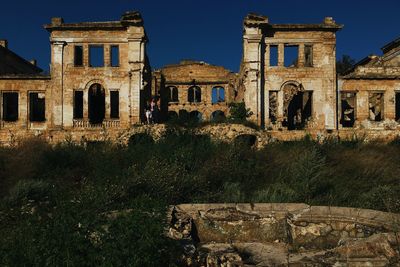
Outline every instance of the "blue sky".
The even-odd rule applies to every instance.
[[[380,54],[380,49],[383,45],[400,36],[399,0],[339,0],[335,1],[311,0],[296,1],[292,0],[160,0],[115,0],[109,1],[75,0],[51,1],[13,0],[0,3],[0,39],[9,39],[9,48],[27,59],[37,59],[40,67],[48,69],[50,58],[49,34],[41,27],[53,17],[61,16],[67,22],[118,20],[123,12],[129,10],[137,10],[142,13],[150,42],[147,49],[153,69],[168,64],[176,63],[183,59],[203,60],[212,64],[224,66],[233,71],[238,71],[242,52],[242,23],[246,13],[253,12],[268,16],[271,23],[319,23],[327,16],[333,16],[337,23],[344,24],[345,28],[337,34],[337,56],[347,54],[358,60],[370,54]]]

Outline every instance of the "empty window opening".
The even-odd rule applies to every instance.
[[[383,119],[384,99],[384,94],[382,93],[370,93],[369,98],[369,119],[372,121],[382,121]]]
[[[270,48],[270,66],[278,66],[278,46],[276,45],[271,45]]]
[[[305,61],[304,63],[305,67],[312,67],[313,65],[313,46],[311,45],[305,45],[304,48],[304,56]]]
[[[3,93],[3,120],[6,121],[17,121],[18,119],[18,93],[16,92],[5,92],[7,93]]]
[[[83,46],[74,46],[74,66],[83,66]]]
[[[83,117],[83,91],[74,91],[74,106],[73,115],[74,119],[82,119]]]
[[[90,123],[94,124],[98,124],[102,123],[105,117],[105,91],[103,87],[99,84],[94,84],[90,86],[88,93],[88,101],[89,115],[89,119]]]
[[[276,122],[277,118],[278,106],[278,92],[276,91],[270,91],[269,94],[269,118],[272,123]]]
[[[194,103],[198,103],[201,102],[201,88],[197,86],[193,86],[188,89],[188,102]]]
[[[353,127],[355,122],[355,112],[356,98],[356,94],[352,92],[342,92],[341,95],[341,115],[340,122],[343,128],[344,127]]]
[[[179,102],[178,97],[178,88],[174,86],[171,86],[167,87],[167,98],[168,102]]]
[[[119,117],[119,91],[111,91],[110,94],[110,101],[111,107],[110,114],[110,118],[114,119],[118,119]]]
[[[284,51],[284,66],[287,67],[297,67],[298,63],[298,54],[299,48],[298,50],[298,45],[291,45],[285,44]]]
[[[395,97],[395,119],[396,121],[400,121],[400,92],[396,92]]]
[[[212,90],[212,104],[215,104],[220,102],[224,102],[225,100],[225,91],[223,87],[214,87]]]
[[[277,119],[278,105],[278,92],[276,91],[270,91],[269,94],[269,118],[272,123],[275,123]]]
[[[214,122],[224,122],[226,119],[225,114],[224,112],[220,110],[217,110],[213,112],[211,116],[211,121]]]
[[[110,62],[112,67],[118,67],[120,63],[119,62],[119,46],[117,45],[112,45],[110,51]]]
[[[29,115],[30,121],[35,122],[41,122],[45,121],[45,93],[32,92],[30,93],[29,94]]]
[[[90,45],[89,48],[89,63],[90,67],[103,67],[104,65],[104,49],[103,45]]]

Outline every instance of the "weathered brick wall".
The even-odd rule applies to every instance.
[[[227,116],[229,111],[228,104],[235,100],[234,83],[237,75],[220,66],[215,66],[202,62],[186,62],[184,61],[179,64],[166,66],[159,71],[162,78],[158,79],[157,87],[160,88],[161,94],[161,106],[164,107],[164,112],[175,112],[179,115],[179,111],[188,111],[186,112],[199,111],[202,115],[202,120],[210,120],[213,112],[218,111],[222,111]],[[197,103],[192,103],[188,101],[188,89],[193,85],[200,87],[201,91],[201,101]],[[168,86],[175,86],[178,90],[178,102],[173,102],[167,103],[167,101],[165,93]],[[225,100],[218,103],[212,103],[212,89],[216,87],[223,87]]]

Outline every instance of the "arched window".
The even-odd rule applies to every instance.
[[[223,87],[217,86],[219,87],[214,87],[212,90],[212,104],[215,104],[219,102],[224,102],[225,100],[225,91]]]
[[[195,103],[201,102],[201,88],[197,86],[193,86],[188,89],[188,102]]]
[[[179,102],[178,95],[178,88],[174,86],[171,86],[167,87],[167,96],[168,102]]]

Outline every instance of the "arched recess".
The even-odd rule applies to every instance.
[[[191,86],[188,90],[188,102],[193,103],[197,103],[201,102],[201,88],[198,86]]]
[[[225,114],[224,112],[220,110],[218,110],[214,111],[211,115],[211,121],[214,122],[221,122],[225,121],[226,117],[225,118]]]
[[[212,89],[212,104],[215,104],[220,102],[224,102],[225,100],[225,91],[224,87],[220,86],[217,86]]]
[[[105,118],[105,90],[103,86],[98,83],[94,83],[89,87],[88,92],[88,108],[89,122],[93,124],[99,124],[103,122]]]
[[[168,86],[167,89],[167,94],[168,102],[179,102],[178,95],[178,88],[174,86]]]
[[[307,120],[311,117],[312,99],[312,91],[305,91],[304,87],[300,83],[293,81],[284,83],[282,87],[283,97],[283,120],[282,125],[287,127],[288,130],[303,129]]]
[[[198,111],[191,111],[189,114],[190,119],[197,122],[201,122],[202,120],[202,113]]]

